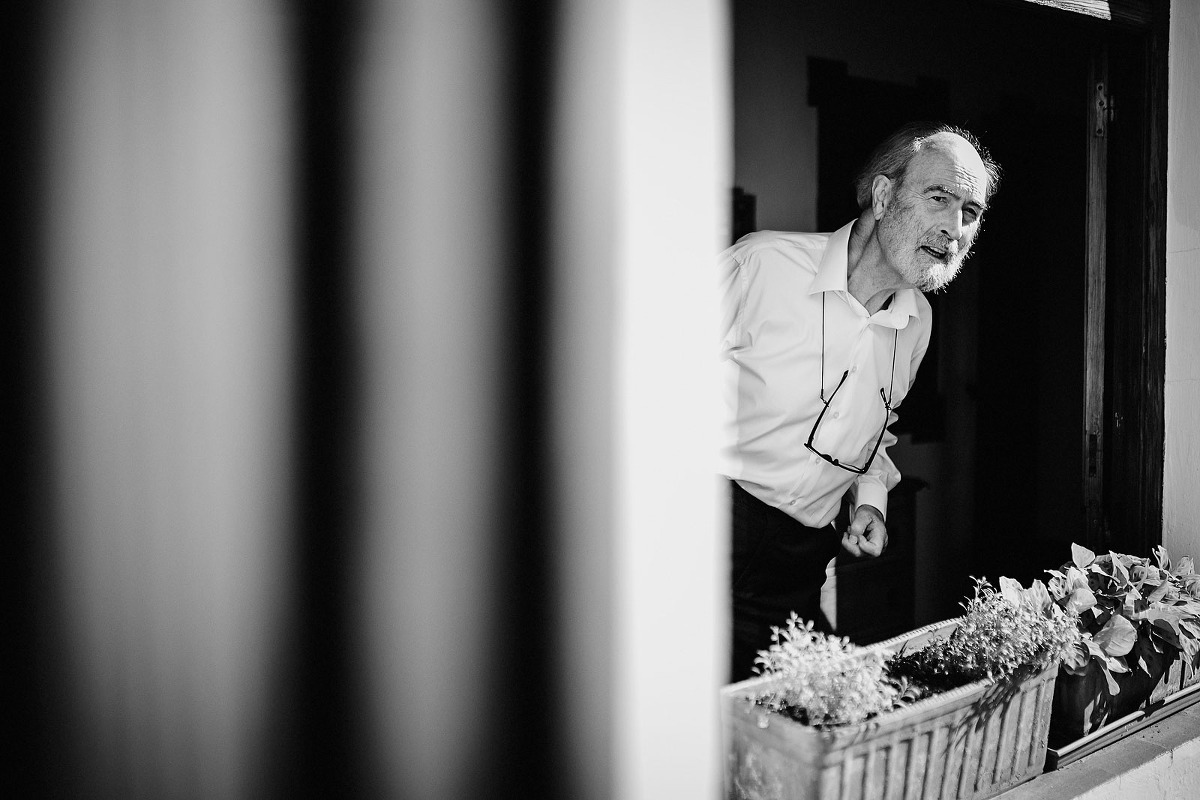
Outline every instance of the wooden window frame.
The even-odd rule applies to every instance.
[[[1112,550],[1146,556],[1162,539],[1165,424],[1164,415],[1165,357],[1166,219],[1169,0],[992,0],[995,4],[1028,6],[1034,4],[1092,18],[1099,27],[1086,100],[1089,104],[1086,321],[1085,424],[1082,432],[1084,496],[1088,546],[1097,551]],[[1122,137],[1122,148],[1108,148],[1114,135]],[[1120,65],[1110,71],[1110,59],[1118,56]],[[1121,180],[1120,188],[1113,188],[1113,177]]]

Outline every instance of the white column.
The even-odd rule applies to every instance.
[[[633,0],[622,4],[619,34],[617,134],[618,149],[615,351],[615,679],[617,795],[630,798],[717,797],[721,771],[716,690],[727,670],[727,552],[725,498],[716,479],[717,384],[715,375],[716,299],[713,283],[714,255],[728,243],[730,195],[727,23],[725,3]]]
[[[1200,124],[1200,88],[1193,77],[1200,73],[1200,4],[1174,1],[1171,5],[1169,52],[1167,219],[1167,254],[1164,509],[1164,544],[1173,557],[1188,555],[1200,559],[1200,426],[1200,316],[1195,312],[1200,303],[1200,139],[1194,134]]]

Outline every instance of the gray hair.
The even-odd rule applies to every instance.
[[[856,198],[860,209],[864,210],[870,207],[872,200],[872,187],[875,176],[884,175],[897,184],[902,182],[909,164],[926,140],[939,133],[953,133],[965,139],[976,151],[982,159],[988,179],[986,199],[990,199],[998,189],[1001,175],[1000,167],[980,143],[975,135],[966,130],[950,124],[934,122],[915,122],[903,126],[877,147],[856,177]]]

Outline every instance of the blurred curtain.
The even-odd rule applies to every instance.
[[[632,2],[338,2],[66,0],[22,9],[5,39],[18,81],[19,145],[9,153],[20,207],[7,325],[9,453],[21,476],[6,510],[15,532],[6,543],[6,630],[13,639],[3,781],[26,796],[142,798],[377,797],[713,797],[720,779],[716,694],[725,661],[725,547],[713,457],[717,393],[711,376],[711,258],[728,237],[726,9],[717,0]]]

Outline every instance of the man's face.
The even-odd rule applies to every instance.
[[[930,138],[913,158],[901,183],[893,186],[891,196],[879,221],[879,238],[887,261],[907,283],[924,292],[936,291],[947,285],[957,274],[977,235],[986,203],[987,176],[982,160],[971,145],[960,137],[949,133]]]

